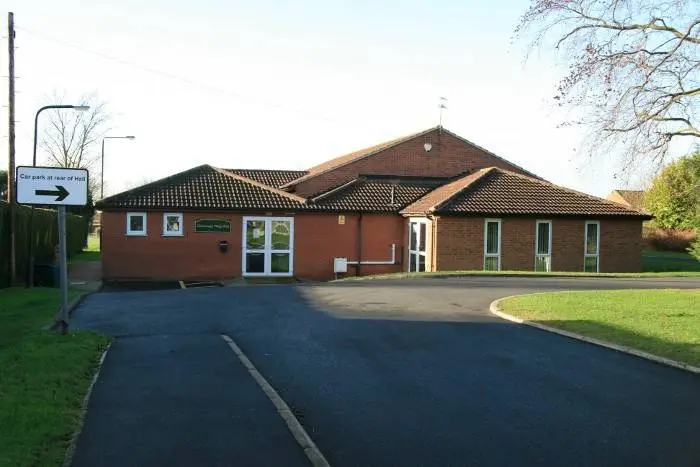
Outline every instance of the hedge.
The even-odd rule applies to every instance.
[[[57,210],[37,208],[34,211],[34,247],[36,264],[49,264],[54,262],[55,250],[58,240]],[[25,206],[17,205],[15,210],[16,224],[15,233],[16,269],[18,283],[26,283],[27,273],[30,218],[31,209]],[[9,203],[0,200],[0,288],[10,286],[10,258]],[[67,241],[67,250],[69,257],[81,251],[86,243],[88,232],[88,220],[80,216],[68,214],[66,219]]]
[[[643,239],[647,248],[658,251],[665,251],[686,252],[687,250],[697,237],[697,234],[691,230],[666,229],[644,224],[643,230]]]

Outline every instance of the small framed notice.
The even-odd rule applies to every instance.
[[[195,233],[231,233],[231,224],[230,220],[224,219],[196,219],[195,222]]]

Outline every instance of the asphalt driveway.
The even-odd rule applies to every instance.
[[[429,466],[571,465],[697,466],[700,453],[697,435],[700,430],[700,377],[676,369],[494,318],[486,310],[493,299],[515,294],[548,290],[700,287],[698,279],[589,279],[485,278],[362,281],[306,286],[271,286],[92,294],[76,312],[72,326],[102,331],[116,337],[94,391],[73,465],[303,465],[307,461],[273,408],[219,336],[229,334],[288,403],[332,466],[378,465]]]

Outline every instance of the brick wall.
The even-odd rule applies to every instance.
[[[241,238],[243,214],[222,213],[184,213],[185,236],[181,237],[162,237],[162,212],[148,213],[148,237],[125,236],[126,213],[103,212],[103,274],[106,279],[192,280],[201,279],[223,279],[241,276]],[[333,277],[333,257],[347,257],[351,262],[358,259],[358,231],[359,215],[345,215],[345,224],[338,224],[338,214],[296,214],[295,222],[294,275],[300,278],[328,279]],[[483,264],[484,218],[438,217],[427,228],[427,270],[482,270]],[[379,261],[390,260],[390,244],[396,244],[397,265],[362,265],[359,272],[364,275],[403,271],[407,269],[408,233],[408,219],[392,215],[364,215],[362,222],[362,260]],[[641,220],[601,220],[600,272],[640,272],[642,244]],[[535,218],[502,218],[502,270],[534,270]],[[554,219],[552,223],[552,267],[554,271],[583,271],[584,219]],[[218,234],[193,232],[196,218],[229,219],[232,224],[232,232]],[[217,243],[222,240],[229,241],[229,252],[220,254]],[[348,275],[355,275],[356,267],[349,266]]]
[[[436,249],[434,256],[436,270],[483,270],[484,218],[460,217],[440,217],[435,219],[436,231]],[[642,233],[641,228],[642,222],[638,220],[600,220],[601,230],[599,259],[600,263],[600,272],[641,272]],[[536,218],[502,218],[501,249],[501,270],[534,270],[535,240]],[[584,241],[584,219],[552,219],[552,271],[583,271]]]
[[[184,213],[184,237],[162,237],[163,212],[149,212],[147,221],[148,237],[125,236],[126,212],[103,212],[103,275],[105,279],[187,280],[208,279],[223,279],[241,276],[242,264],[242,214],[218,213]],[[296,214],[294,226],[294,275],[300,278],[328,279],[333,277],[333,257],[346,257],[350,260],[358,260],[358,215],[345,215],[345,225],[338,224],[338,214]],[[361,274],[374,274],[401,271],[403,266],[402,257],[405,250],[405,219],[395,215],[363,215],[362,234],[363,239],[362,260],[389,261],[391,243],[396,244],[396,265],[360,265]],[[194,222],[196,218],[215,219],[229,219],[232,225],[230,234],[194,233]],[[229,252],[219,253],[218,242],[222,240],[229,241]],[[349,266],[348,275],[354,275],[357,267]]]
[[[535,219],[521,218],[503,218],[501,224],[501,270],[534,270],[535,238]]]
[[[421,176],[452,176],[472,170],[493,166],[521,173],[520,169],[501,159],[497,158],[478,148],[468,144],[452,135],[435,131],[399,144],[378,154],[342,166],[299,183],[295,188],[296,193],[305,197],[314,194],[356,178],[360,174],[379,174]],[[429,153],[424,150],[424,142],[431,142],[432,148]]]
[[[642,270],[642,260],[641,253],[643,248],[642,225],[641,221],[623,220],[609,220],[601,222],[600,255],[600,272],[638,272]]]
[[[147,279],[151,280],[172,279],[222,279],[240,275],[241,265],[241,216],[237,214],[215,213],[184,213],[184,237],[162,237],[163,219],[163,212],[151,212],[147,214],[147,224],[148,236],[125,236],[126,212],[103,212],[102,225],[102,265],[104,279]],[[199,218],[208,219],[230,219],[232,226],[231,233],[194,233],[194,221]],[[219,252],[218,243],[221,239],[229,242],[229,250],[226,254]]]
[[[359,215],[345,215],[345,225],[338,224],[338,214],[304,214],[296,216],[295,229],[295,272],[298,277],[320,279],[327,279],[333,277],[333,257],[346,257],[350,261],[356,261],[358,257],[358,233]],[[360,271],[362,275],[398,272],[402,270],[403,264],[402,259],[407,248],[405,230],[406,219],[396,215],[374,215],[364,214],[362,221],[362,242],[363,246],[361,256],[363,261],[389,261],[391,244],[396,244],[396,265],[360,265]],[[348,265],[348,275],[354,275],[357,270],[356,266]]]
[[[483,270],[484,219],[480,218],[462,217],[440,217],[433,220],[436,224],[435,259],[435,271],[460,270]]]
[[[583,271],[584,267],[584,241],[585,237],[584,228],[585,221],[582,219],[554,219],[552,223],[552,269],[555,271]]]

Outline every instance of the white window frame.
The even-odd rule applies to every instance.
[[[184,236],[184,217],[183,213],[163,213],[162,230],[162,235],[167,237],[178,236]],[[177,216],[179,219],[179,224],[180,228],[179,231],[167,231],[167,218],[172,216]]]
[[[148,236],[148,227],[147,223],[148,217],[146,212],[127,212],[126,219],[126,236]],[[143,231],[131,231],[131,224],[130,219],[135,216],[139,216],[143,217]]]
[[[294,273],[294,217],[278,217],[256,216],[244,216],[242,222],[242,239],[241,272],[244,277],[291,277]],[[271,241],[272,229],[270,227],[273,221],[286,221],[290,222],[290,241],[289,250],[278,250],[272,249]],[[260,249],[255,248],[247,249],[247,221],[265,221],[265,234],[264,247]],[[246,252],[257,253],[264,253],[264,272],[260,273],[250,273],[246,272]],[[272,253],[289,253],[289,271],[285,273],[275,273],[271,272],[271,261]]]
[[[585,221],[584,228],[584,265],[583,270],[585,273],[585,260],[588,258],[596,258],[596,273],[600,272],[600,237],[601,239],[600,221]],[[587,248],[588,244],[587,239],[588,225],[597,225],[596,252],[595,254],[588,253]]]
[[[488,218],[484,220],[484,230],[483,253],[484,251],[483,269],[486,270],[486,262],[487,258],[497,257],[498,261],[498,266],[497,271],[501,271],[501,259],[502,247],[501,243],[502,239],[502,219],[492,219]],[[487,253],[487,242],[488,238],[487,234],[488,232],[487,227],[489,223],[498,223],[498,251],[496,254],[492,253]]]
[[[408,265],[407,272],[417,272],[418,263],[414,264],[412,260],[414,257],[417,261],[420,255],[424,257],[424,264],[427,272],[428,268],[427,256],[428,248],[427,240],[428,234],[428,230],[431,226],[428,218],[409,218],[408,247]],[[412,250],[410,245],[412,224],[418,225],[418,231],[416,235],[416,244],[417,250]],[[424,239],[420,235],[420,225],[422,224],[426,225],[426,234]],[[424,243],[425,251],[420,251],[419,246],[421,241]]]
[[[535,262],[534,269],[536,270],[537,263],[537,259],[542,258],[548,258],[547,264],[547,268],[546,272],[552,272],[552,238],[553,234],[552,229],[552,220],[536,220],[535,245]],[[538,253],[540,224],[549,224],[548,254],[542,254]]]

